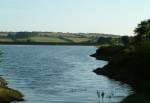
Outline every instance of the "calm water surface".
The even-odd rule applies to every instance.
[[[25,101],[19,103],[98,103],[99,101],[97,94],[97,90],[101,92],[101,91],[105,91],[104,103],[116,103],[128,96],[130,92],[129,86],[125,85],[121,85],[121,83],[111,80],[106,77],[102,76],[98,76],[92,72],[93,69],[104,66],[107,63],[103,61],[99,61],[89,56],[89,55],[95,52],[96,48],[89,46],[34,46],[30,45],[26,46],[18,45],[0,45],[0,48],[4,53],[2,57],[2,61],[0,64],[0,74],[9,81],[9,86],[17,89],[23,92],[25,96]],[[111,99],[108,98],[108,96],[113,93],[113,95]],[[100,103],[102,100],[100,97]]]

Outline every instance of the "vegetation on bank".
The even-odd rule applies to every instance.
[[[142,21],[137,27],[135,30],[136,36],[133,37],[128,39],[129,40],[124,40],[127,42],[123,44],[125,45],[117,46],[113,45],[113,46],[102,47],[96,51],[98,52],[91,56],[95,56],[98,59],[106,60],[109,61],[108,65],[104,66],[103,68],[99,68],[93,71],[96,73],[101,75],[105,75],[111,78],[130,84],[135,92],[135,94],[130,96],[123,101],[122,103],[150,103],[150,74],[150,49],[150,19],[148,20]]]

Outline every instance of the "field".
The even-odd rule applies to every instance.
[[[37,35],[20,38],[15,37],[17,38],[10,38],[8,35],[8,33],[0,33],[0,43],[4,43],[2,42],[8,43],[21,42],[25,42],[40,43],[82,43],[87,42],[91,39],[89,37],[76,35],[72,34],[68,34],[52,33],[38,33]]]
[[[35,44],[33,43],[39,44],[37,43],[42,44],[40,43],[45,44],[43,43],[50,44],[84,44],[91,45],[95,43],[96,43],[97,38],[100,37],[115,37],[115,35],[107,34],[86,33],[71,33],[55,32],[0,32],[0,44],[16,44],[20,43],[27,44]]]
[[[43,36],[33,36],[35,37],[31,37],[28,39],[32,42],[48,42],[61,43],[65,43],[68,42],[58,37],[52,36],[47,37]]]

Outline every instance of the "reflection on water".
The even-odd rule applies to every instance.
[[[103,61],[98,61],[91,57],[89,55],[95,52],[96,48],[88,46],[30,46],[12,45],[14,46],[5,45],[0,47],[0,49],[4,51],[3,57],[3,61],[0,66],[0,74],[10,82],[10,86],[20,90],[24,93],[26,101],[20,103],[103,103],[116,103],[128,96],[130,92],[130,88],[126,85],[120,85],[120,82],[113,81],[104,76],[98,76],[92,72],[93,69],[104,66],[107,63]]]
[[[115,93],[118,93],[115,91],[110,90],[112,91],[106,91],[105,93],[105,90],[97,90],[96,95],[97,93],[97,103],[114,103],[114,99],[119,98],[121,97]]]

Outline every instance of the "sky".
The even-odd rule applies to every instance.
[[[133,31],[134,29],[137,25],[139,23],[143,20],[150,19],[150,0],[0,0],[0,31],[40,31],[63,32],[71,32],[76,33],[80,32],[89,33],[103,33],[107,34],[126,35],[134,35]]]

